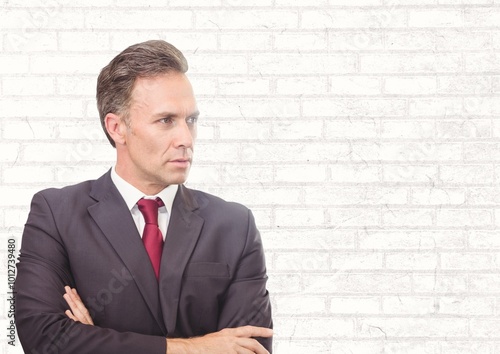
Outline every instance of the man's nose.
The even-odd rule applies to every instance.
[[[186,148],[192,148],[193,146],[194,137],[193,135],[194,133],[192,128],[184,121],[177,125],[175,135],[175,146],[181,148],[181,147]]]

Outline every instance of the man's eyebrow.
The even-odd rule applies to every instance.
[[[154,117],[163,118],[173,118],[178,117],[178,114],[170,112],[159,112],[153,115]],[[188,115],[188,117],[197,117],[201,114],[200,113],[199,111],[194,111],[194,112]]]

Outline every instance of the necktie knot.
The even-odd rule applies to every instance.
[[[158,208],[164,205],[163,201],[158,197],[155,199],[145,199],[143,198],[138,201],[137,204],[140,211],[143,214],[146,224],[152,224],[158,226]]]

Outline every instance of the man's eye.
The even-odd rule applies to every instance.
[[[196,124],[198,120],[198,117],[190,117],[188,118],[187,118],[186,122],[189,124]]]
[[[171,119],[173,118],[163,118],[158,121],[165,124],[171,124],[173,120]]]

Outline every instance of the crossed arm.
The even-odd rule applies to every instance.
[[[265,348],[252,337],[271,337],[273,333],[271,329],[262,327],[248,326],[243,327],[229,328],[200,337],[185,339],[178,338],[174,339],[167,339],[167,354],[195,354],[199,353],[208,354],[225,353],[229,354],[236,353],[270,354]],[[74,321],[93,326],[94,324],[89,312],[78,294],[76,289],[65,286],[66,293],[63,296],[70,308],[65,313],[68,317]]]

